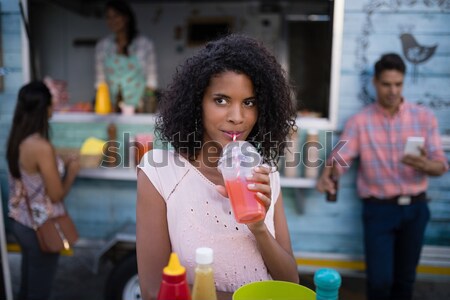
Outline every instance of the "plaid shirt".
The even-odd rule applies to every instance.
[[[425,148],[429,159],[442,162],[448,171],[448,162],[442,148],[437,121],[433,113],[424,107],[409,103],[403,102],[396,114],[392,116],[377,103],[371,104],[348,120],[340,140],[347,143],[340,149],[336,149],[339,156],[349,165],[354,158],[360,156],[360,161],[357,179],[358,194],[362,198],[371,196],[379,198],[388,198],[400,195],[415,195],[426,190],[428,183],[426,174],[415,170],[401,162],[406,141],[409,136],[425,137]],[[331,158],[337,158],[336,153],[332,153]],[[343,172],[341,163],[338,171]]]

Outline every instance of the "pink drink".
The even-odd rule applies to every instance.
[[[250,182],[240,177],[232,180],[225,180],[226,189],[232,205],[233,211],[235,218],[238,223],[248,223],[255,222],[261,220],[265,217],[265,209],[264,207],[257,198],[256,192],[250,191],[246,185]]]

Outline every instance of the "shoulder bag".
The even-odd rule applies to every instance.
[[[74,224],[67,212],[63,215],[49,218],[41,225],[38,227],[33,217],[28,196],[24,187],[21,187],[24,189],[24,193],[23,193],[31,220],[33,224],[33,228],[36,232],[40,247],[43,252],[52,253],[57,253],[63,250],[69,250],[75,243],[78,239],[78,233]]]

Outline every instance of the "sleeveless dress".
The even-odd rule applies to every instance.
[[[254,236],[245,224],[240,224],[235,221],[229,199],[219,194],[215,189],[215,185],[210,181],[196,168],[188,162],[185,158],[173,151],[156,149],[148,152],[141,161],[139,167],[146,175],[166,202],[168,226],[172,249],[179,257],[181,264],[186,267],[188,283],[192,284],[194,280],[195,258],[195,250],[199,247],[211,247],[214,252],[214,261],[213,265],[216,287],[218,291],[232,292],[244,284],[256,281],[270,280],[271,277],[258,250]],[[271,234],[275,237],[274,220],[274,205],[280,193],[279,172],[272,172],[270,176],[272,192],[272,202],[265,218],[265,222]]]
[[[62,202],[53,203],[47,195],[43,178],[40,173],[29,174],[25,171],[21,169],[21,179],[16,179],[9,174],[9,211],[8,216],[25,226],[32,228],[34,223],[39,226],[45,222],[49,218],[63,215],[65,210]],[[58,171],[61,177],[64,175],[64,163],[60,157],[57,157],[57,163]],[[25,191],[28,196],[34,221],[31,219],[24,195]]]

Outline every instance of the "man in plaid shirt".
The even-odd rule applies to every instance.
[[[395,300],[412,299],[413,287],[416,275],[416,269],[420,256],[425,229],[430,217],[426,194],[428,176],[440,176],[448,170],[448,163],[441,144],[437,121],[433,113],[424,107],[406,102],[402,95],[403,84],[406,67],[400,56],[396,54],[385,54],[375,65],[375,75],[373,81],[377,95],[377,101],[350,118],[347,122],[340,140],[347,142],[342,148],[331,154],[317,185],[317,189],[322,192],[336,193],[336,185],[330,178],[332,174],[335,178],[345,171],[343,165],[350,164],[353,159],[360,158],[357,180],[358,195],[363,199],[363,217],[365,254],[367,270],[367,295],[369,300]],[[423,137],[425,141],[424,147],[420,148],[420,155],[403,154],[407,137]]]

